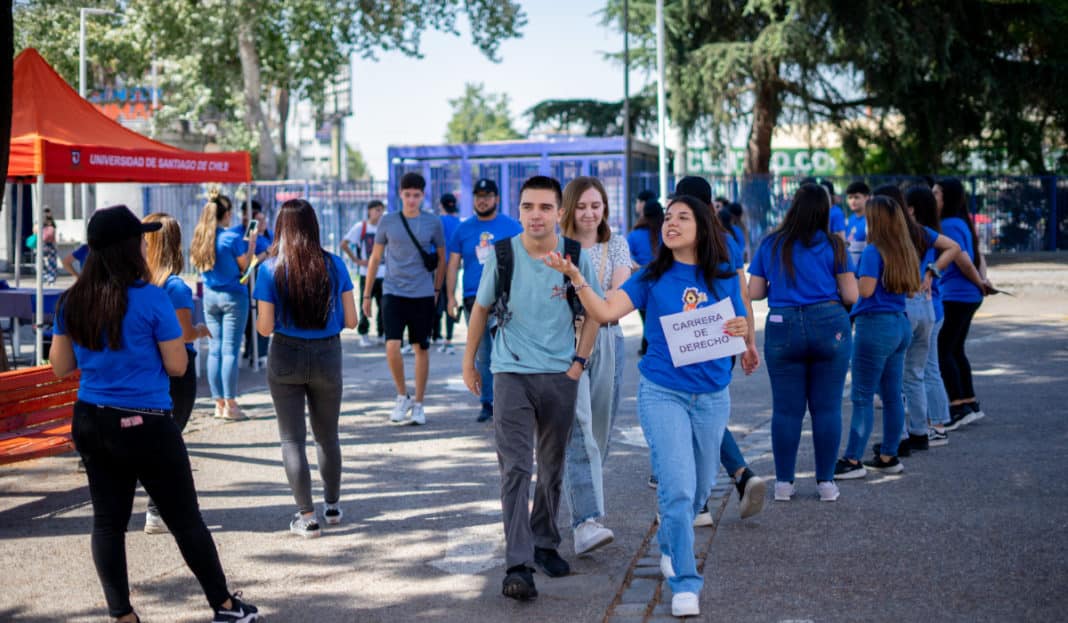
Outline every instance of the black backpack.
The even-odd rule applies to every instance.
[[[495,255],[497,261],[496,274],[495,301],[491,314],[496,321],[495,326],[491,327],[491,335],[495,336],[497,330],[506,325],[511,318],[511,313],[508,308],[514,269],[514,255],[511,238],[494,242]],[[565,275],[563,281],[567,301],[572,313],[573,320],[583,314],[584,310],[571,282],[570,278]],[[581,252],[581,244],[577,241],[564,236],[564,254],[569,257],[572,263],[578,266]]]

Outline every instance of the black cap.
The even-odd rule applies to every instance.
[[[677,182],[674,195],[676,197],[684,195],[688,195],[697,198],[707,205],[712,203],[712,190],[708,181],[703,178],[695,176],[686,176]]]
[[[473,195],[482,192],[495,194],[499,194],[498,186],[495,181],[487,178],[481,178],[475,185],[473,189]]]
[[[91,217],[87,228],[89,248],[93,250],[100,250],[132,238],[138,237],[145,232],[158,231],[162,226],[161,222],[144,223],[139,219],[124,205],[117,205],[97,210]]]
[[[638,193],[636,199],[643,201],[648,201],[656,198],[656,194],[654,191],[646,189],[648,190],[643,190]]]
[[[455,212],[457,209],[456,205],[457,201],[456,197],[451,193],[444,193],[440,198],[440,205],[448,212]]]

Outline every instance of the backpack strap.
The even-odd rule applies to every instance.
[[[584,309],[572,285],[570,278],[564,275],[564,283],[567,300],[572,312],[573,317],[577,317],[584,314]],[[576,240],[564,236],[564,253],[576,267],[580,266],[581,244]]]
[[[495,254],[497,262],[496,275],[495,299],[502,302],[506,307],[510,296],[511,283],[514,271],[514,255],[511,239],[504,239],[494,243]]]

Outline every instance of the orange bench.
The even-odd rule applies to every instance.
[[[0,373],[0,464],[4,464],[63,453],[72,450],[71,427],[74,403],[76,402],[80,375],[77,371],[62,379],[56,378],[50,366],[40,366]]]

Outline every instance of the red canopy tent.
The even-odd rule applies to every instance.
[[[7,178],[13,181],[36,181],[38,199],[34,201],[37,222],[41,222],[41,196],[44,183],[140,182],[149,183],[249,183],[253,177],[249,152],[200,153],[184,150],[150,139],[128,129],[101,113],[66,83],[35,49],[29,48],[19,53],[14,62],[13,103],[10,154]],[[37,254],[37,325],[43,315],[41,290],[42,242],[39,235]],[[37,331],[38,362],[41,358],[41,332]],[[21,248],[21,231],[15,236],[16,251]]]

